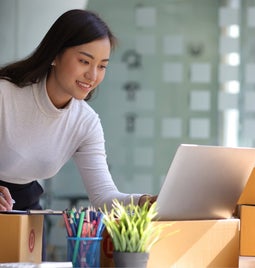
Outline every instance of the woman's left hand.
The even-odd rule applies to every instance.
[[[142,195],[139,200],[138,203],[139,206],[143,206],[145,202],[149,200],[150,205],[154,203],[157,199],[158,196],[157,195],[153,195],[155,196],[144,194],[146,195]]]

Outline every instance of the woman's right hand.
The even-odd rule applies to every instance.
[[[5,211],[12,210],[13,204],[13,200],[9,191],[7,187],[1,186],[0,187],[0,211]]]

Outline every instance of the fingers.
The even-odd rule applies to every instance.
[[[5,186],[0,186],[0,211],[3,211],[12,210],[13,204],[12,198],[10,193],[8,189],[9,188],[3,187]]]
[[[145,194],[141,196],[138,202],[138,205],[142,207],[151,196],[146,194]]]
[[[158,196],[156,195],[150,197],[150,202],[151,204],[155,202],[156,202]]]
[[[157,195],[152,196],[150,195],[144,194],[146,195],[142,195],[139,200],[138,204],[140,205],[138,206],[143,206],[145,203],[146,202],[149,200],[149,204],[151,205],[152,204],[157,200]]]

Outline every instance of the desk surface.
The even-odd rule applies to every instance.
[[[43,262],[38,264],[34,263],[20,262],[16,263],[0,263],[0,267],[7,268],[43,268],[58,268],[56,267],[63,268],[69,268],[73,267],[71,262]]]

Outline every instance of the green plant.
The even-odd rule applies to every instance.
[[[108,232],[112,239],[115,251],[126,252],[149,252],[150,248],[158,241],[162,229],[162,225],[157,225],[153,224],[153,220],[154,220],[157,214],[156,207],[156,202],[150,205],[148,200],[143,206],[135,205],[132,199],[131,203],[125,206],[116,199],[113,202],[112,208],[109,212],[106,207],[100,211],[104,214],[103,221]]]

